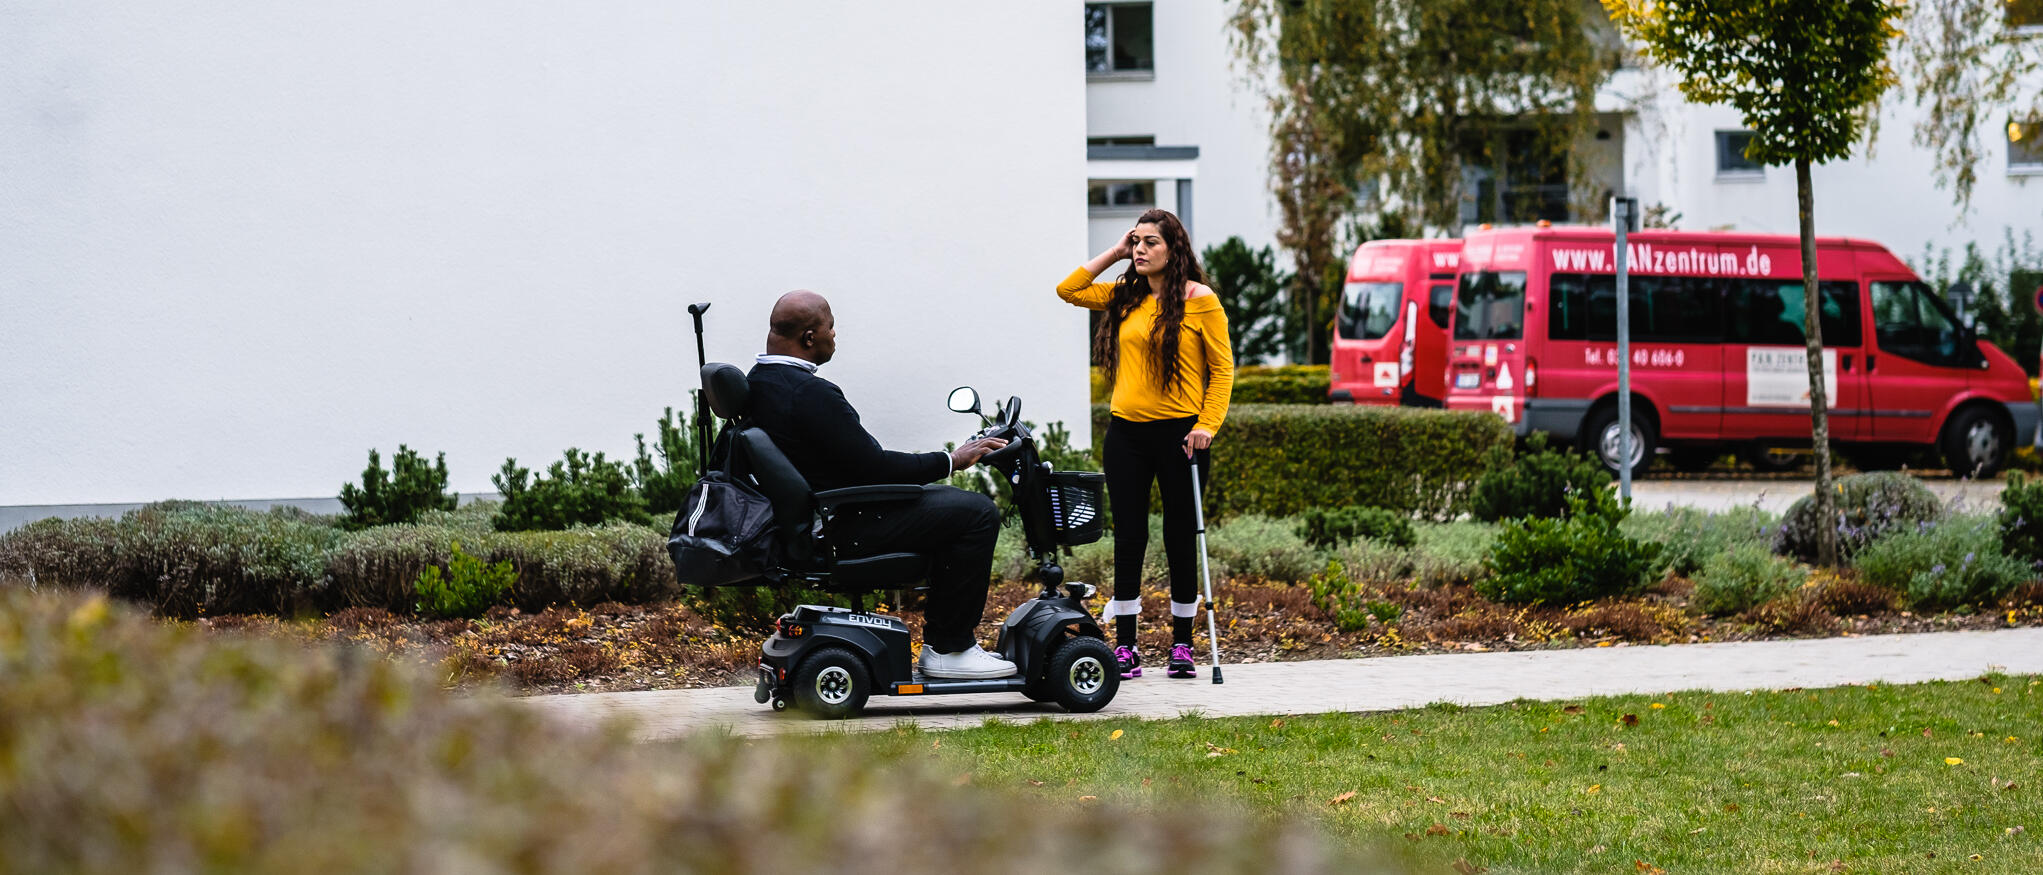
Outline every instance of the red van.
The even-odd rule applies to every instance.
[[[1337,314],[1331,353],[1329,396],[1331,401],[1363,404],[1441,407],[1445,395],[1446,333],[1453,300],[1462,240],[1379,240],[1362,244],[1352,257]]]
[[[1810,426],[1801,247],[1795,236],[1717,232],[1642,231],[1628,237],[1634,471],[1640,471],[1663,447],[1677,466],[1701,467],[1728,449],[1809,447]],[[1819,238],[1817,245],[1823,360],[1831,437],[1861,467],[1895,466],[1916,450],[1933,447],[1957,474],[1986,477],[2002,468],[2013,448],[2034,441],[2039,417],[2022,369],[1999,348],[1979,340],[1907,266],[1880,245],[1860,239]],[[1614,233],[1601,227],[1481,229],[1467,237],[1450,328],[1447,407],[1494,411],[1525,433],[1536,429],[1595,452],[1613,472],[1619,464]]]

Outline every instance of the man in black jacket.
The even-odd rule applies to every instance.
[[[932,555],[921,664],[925,676],[990,679],[1015,674],[1013,664],[981,648],[974,634],[985,604],[999,519],[995,505],[985,496],[934,483],[977,463],[982,456],[1005,445],[1002,439],[973,440],[950,452],[903,453],[883,449],[867,431],[839,388],[815,373],[835,352],[834,318],[826,300],[812,291],[796,290],[781,297],[773,308],[766,349],[748,375],[750,387],[749,414],[815,490],[879,484],[925,484],[921,498],[846,510],[835,524],[841,550],[852,556],[901,551]]]

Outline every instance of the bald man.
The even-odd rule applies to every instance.
[[[984,610],[999,519],[994,503],[984,496],[937,483],[1007,443],[997,439],[972,440],[950,452],[906,453],[886,450],[862,427],[859,416],[837,385],[817,375],[818,368],[832,359],[836,349],[834,318],[826,299],[812,291],[796,290],[781,296],[772,310],[766,348],[749,374],[751,421],[768,434],[815,491],[880,483],[924,485],[918,499],[845,509],[835,523],[838,549],[846,556],[912,551],[932,556],[920,666],[924,676],[972,679],[1006,677],[1016,673],[1013,664],[983,649],[976,638],[976,628]]]

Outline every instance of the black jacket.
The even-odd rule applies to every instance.
[[[886,450],[860,425],[860,418],[836,385],[796,365],[760,362],[748,374],[749,387],[748,416],[752,424],[764,430],[815,491],[852,486],[883,484],[928,484],[951,474],[951,458],[944,452],[906,453]]]

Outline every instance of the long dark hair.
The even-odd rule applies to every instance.
[[[1160,209],[1150,209],[1140,216],[1136,224],[1153,224],[1158,227],[1168,251],[1167,263],[1160,275],[1161,287],[1157,291],[1159,312],[1151,332],[1151,351],[1157,366],[1159,388],[1167,392],[1181,379],[1177,366],[1179,337],[1185,313],[1185,293],[1188,282],[1204,282],[1203,274],[1194,254],[1188,232],[1173,213]],[[1121,323],[1152,291],[1149,283],[1131,264],[1117,282],[1093,342],[1093,357],[1102,363],[1106,384],[1111,389],[1117,377],[1119,349],[1118,336]]]

